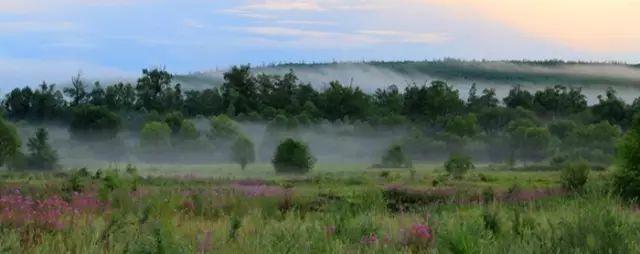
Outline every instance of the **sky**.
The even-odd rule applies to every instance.
[[[142,68],[163,67],[174,73],[223,69],[236,64],[258,65],[271,63],[382,60],[420,60],[450,57],[465,59],[551,59],[640,62],[640,0],[343,0],[0,0],[0,91],[12,87],[37,84],[43,80],[65,83],[78,71],[88,78],[120,79],[138,76]]]

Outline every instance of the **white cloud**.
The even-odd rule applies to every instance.
[[[39,12],[48,12],[54,10],[64,9],[70,6],[96,6],[100,7],[109,6],[118,6],[144,2],[148,2],[150,0],[0,0],[0,13],[19,13],[21,14]]]
[[[395,41],[409,43],[433,43],[440,42],[448,40],[448,37],[444,35],[436,33],[429,33],[411,32],[391,30],[360,30],[359,33],[372,36],[390,41]]]
[[[310,0],[297,0],[293,1],[289,0],[269,0],[253,3],[239,8],[241,9],[250,10],[256,10],[279,11],[290,11],[294,10],[301,11],[321,11],[325,10],[316,1]]]
[[[275,22],[279,24],[294,25],[328,25],[333,26],[338,24],[337,22],[333,21],[313,20],[279,20]]]
[[[297,47],[326,48],[354,47],[381,44],[416,43],[425,44],[438,43],[449,39],[445,36],[440,34],[430,33],[416,33],[405,31],[381,30],[364,30],[352,32],[337,32],[274,26],[255,26],[253,27],[241,27],[231,28],[234,30],[245,32],[252,36],[252,41],[260,40],[272,46],[287,45],[293,45]]]

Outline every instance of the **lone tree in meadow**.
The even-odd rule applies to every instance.
[[[19,151],[20,145],[21,147],[21,142],[17,134],[16,129],[13,125],[0,118],[0,167],[6,162],[14,157]]]
[[[58,156],[56,151],[52,148],[48,142],[48,132],[43,128],[38,128],[34,137],[29,138],[27,145],[29,152],[27,159],[27,164],[30,169],[39,170],[52,170],[56,168],[58,160]]]
[[[391,146],[382,157],[382,167],[395,168],[411,167],[411,161],[405,154],[401,145],[396,145]]]
[[[277,173],[291,173],[304,174],[311,170],[311,169],[315,163],[315,158],[311,154],[307,145],[303,142],[288,138],[279,144],[272,160],[272,163]]]
[[[245,136],[238,136],[234,142],[232,149],[232,154],[233,160],[241,166],[242,170],[244,170],[248,164],[255,161],[255,151],[253,142],[249,138]]]

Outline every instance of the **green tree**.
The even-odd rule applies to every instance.
[[[187,141],[192,140],[190,141],[197,140],[200,136],[200,134],[195,125],[192,121],[185,120],[182,121],[180,129],[177,134],[177,138],[183,141]]]
[[[463,111],[464,107],[464,103],[459,97],[459,93],[445,82],[443,81],[433,81],[430,86],[423,86],[419,87],[415,85],[406,87],[404,95],[404,107],[403,111],[410,120],[424,120],[431,123],[437,123],[442,122],[451,116],[456,115]]]
[[[0,118],[0,167],[6,162],[12,159],[20,150],[21,142],[15,127],[11,124],[3,119]]]
[[[480,129],[478,123],[477,117],[473,114],[469,114],[465,116],[457,116],[451,119],[447,124],[445,130],[446,132],[459,137],[467,137],[472,138],[479,134]]]
[[[272,163],[277,173],[294,173],[301,174],[306,173],[312,169],[315,162],[315,158],[311,154],[308,147],[305,143],[289,138],[279,144],[272,159]]]
[[[370,114],[371,106],[371,98],[358,87],[348,86],[343,86],[339,81],[331,81],[328,88],[320,94],[321,105],[324,115],[327,119],[332,121],[349,119],[350,120],[364,120]]]
[[[563,140],[570,135],[569,134],[573,132],[578,127],[576,123],[570,120],[557,120],[553,121],[548,124],[548,128],[551,134],[562,140]]]
[[[181,112],[173,112],[168,114],[164,116],[164,122],[170,127],[172,134],[173,135],[177,135],[180,130],[184,121],[184,118]]]
[[[29,152],[27,159],[27,164],[30,169],[41,170],[52,170],[57,167],[58,157],[57,152],[52,148],[48,142],[48,132],[43,128],[38,128],[34,136],[28,139],[27,147]]]
[[[210,118],[211,128],[207,136],[211,140],[215,142],[219,142],[224,143],[235,139],[240,133],[240,128],[238,124],[226,115],[221,115]]]
[[[510,108],[514,108],[521,107],[525,109],[531,109],[533,106],[533,101],[534,97],[529,91],[522,89],[522,87],[518,85],[513,87],[509,92],[509,93],[503,100],[505,105]]]
[[[173,88],[171,85],[173,75],[163,69],[156,69],[151,70],[143,69],[143,76],[138,79],[137,84],[135,88],[137,97],[136,101],[138,107],[150,111],[164,112],[172,110],[181,110],[180,106],[182,105],[182,96],[180,86],[180,84],[176,84]]]
[[[70,97],[71,97],[71,106],[75,106],[80,105],[87,103],[87,100],[88,94],[86,90],[86,86],[82,80],[81,75],[79,72],[76,76],[72,77],[72,86],[63,89],[64,94]]]
[[[613,124],[616,124],[621,126],[625,126],[628,119],[628,107],[624,101],[616,95],[616,91],[612,88],[607,89],[605,99],[600,94],[598,97],[599,102],[592,107],[592,111],[595,116],[600,120],[605,120]]]
[[[136,95],[135,88],[129,83],[125,84],[121,82],[120,83],[109,86],[106,88],[104,98],[105,104],[107,108],[113,111],[128,111],[133,110],[136,102]]]
[[[74,109],[73,116],[69,129],[72,138],[84,141],[102,141],[114,139],[120,130],[121,122],[120,118],[114,113],[105,108],[100,106],[87,105],[85,106],[79,106]]]
[[[487,108],[497,108],[499,101],[496,97],[495,89],[491,88],[491,89],[484,88],[482,92],[483,93],[481,96],[477,96],[477,90],[475,82],[469,90],[469,96],[467,100],[467,108],[472,112],[477,112],[483,110]]]
[[[255,150],[253,142],[247,137],[242,135],[237,137],[232,147],[232,158],[236,163],[240,164],[242,170],[244,170],[247,165],[255,161]]]
[[[155,148],[159,149],[168,147],[170,144],[171,130],[169,126],[164,122],[151,121],[145,124],[142,129],[140,133],[140,145],[144,148],[155,149]]]
[[[222,95],[224,107],[228,109],[234,109],[230,112],[232,110],[227,110],[230,116],[234,116],[238,114],[246,114],[258,111],[258,93],[255,78],[251,75],[250,66],[246,65],[247,66],[233,66],[230,71],[223,74],[224,80],[222,87]]]
[[[636,116],[633,121],[631,129],[625,134],[618,146],[617,153],[618,158],[617,163],[617,170],[614,175],[613,180],[614,178],[613,184],[615,191],[625,199],[632,200],[636,202],[640,201],[640,117]]]

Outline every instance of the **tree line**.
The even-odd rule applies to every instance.
[[[269,136],[280,138],[299,126],[322,122],[338,122],[381,128],[408,127],[401,146],[414,159],[440,158],[469,149],[470,144],[483,143],[491,161],[539,161],[551,157],[555,161],[578,157],[605,163],[611,162],[615,147],[615,141],[630,125],[633,117],[640,108],[640,99],[628,104],[618,97],[614,89],[608,89],[604,95],[599,96],[596,104],[589,106],[585,96],[580,89],[558,85],[531,92],[519,86],[512,87],[507,96],[500,101],[493,89],[478,91],[474,83],[464,101],[458,91],[444,81],[437,80],[426,84],[413,84],[401,89],[393,85],[368,93],[356,86],[344,85],[334,80],[322,89],[316,89],[310,84],[300,82],[293,71],[280,75],[254,74],[249,66],[234,66],[223,75],[224,81],[221,86],[200,90],[184,90],[181,85],[173,82],[173,75],[163,69],[144,70],[135,83],[118,83],[104,87],[97,81],[90,88],[79,75],[73,77],[71,86],[60,89],[44,82],[37,88],[16,88],[6,95],[2,102],[2,111],[5,118],[15,122],[24,121],[35,123],[56,122],[68,126],[72,139],[86,141],[117,142],[118,133],[125,127],[140,133],[141,155],[149,147],[149,154],[158,154],[158,148],[171,147],[183,150],[205,151],[202,138],[214,142],[216,146],[239,150],[249,150],[247,137],[240,133],[233,119],[243,121],[269,121],[268,132],[281,134]],[[211,130],[203,136],[188,119],[199,116],[211,117]],[[107,148],[100,152],[106,154],[117,152]],[[250,160],[238,157],[246,165]]]

